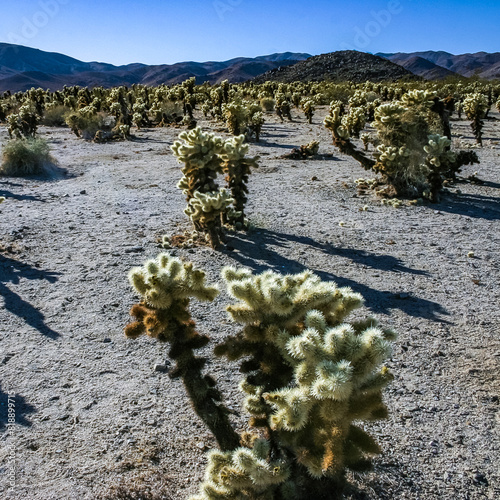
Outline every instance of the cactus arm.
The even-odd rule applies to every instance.
[[[157,259],[149,261],[142,267],[132,269],[129,275],[130,284],[142,298],[141,303],[133,306],[130,313],[136,320],[125,327],[125,334],[128,338],[135,339],[144,334],[163,342],[170,343],[169,356],[177,363],[171,374],[171,378],[181,378],[196,413],[210,430],[222,450],[235,450],[239,445],[239,436],[233,428],[228,417],[229,411],[220,403],[221,397],[212,378],[203,375],[202,370],[206,362],[206,358],[196,357],[194,351],[203,347],[208,343],[209,338],[198,333],[189,311],[190,298],[194,297],[200,300],[212,301],[218,293],[217,288],[205,286],[205,274],[201,271],[193,268],[192,264],[186,264],[166,254],[160,254]]]

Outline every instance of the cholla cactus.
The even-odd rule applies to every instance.
[[[365,110],[363,107],[355,107],[350,109],[349,113],[343,116],[342,117],[342,127],[348,132],[350,136],[354,137],[359,138],[360,133],[366,125],[366,121]]]
[[[222,111],[226,121],[229,131],[233,135],[239,135],[245,131],[245,126],[248,116],[248,111],[242,103],[238,101],[234,101],[229,103],[222,106]]]
[[[386,418],[387,410],[382,401],[381,389],[392,380],[392,374],[381,364],[390,353],[390,341],[396,337],[392,332],[380,330],[372,319],[351,324],[344,323],[346,316],[362,304],[362,297],[347,288],[338,289],[334,283],[325,283],[309,271],[296,275],[281,276],[270,271],[254,276],[250,271],[225,268],[222,273],[230,294],[240,302],[227,308],[233,320],[244,325],[243,331],[217,347],[214,353],[232,360],[251,357],[242,363],[241,372],[248,374],[239,386],[246,395],[245,408],[251,415],[250,426],[263,431],[267,439],[261,439],[255,432],[242,439],[245,446],[224,454],[213,452],[209,458],[206,480],[197,499],[258,497],[272,499],[279,495],[285,498],[319,497],[319,491],[340,492],[345,468],[364,469],[369,465],[367,455],[379,453],[379,447],[367,433],[353,424],[353,420]]]
[[[312,119],[314,115],[315,107],[314,102],[310,99],[305,99],[302,103],[301,105],[305,115],[308,120],[308,123],[312,124]]]
[[[0,204],[4,202],[6,199],[5,197],[0,197]]]
[[[468,119],[471,120],[471,127],[478,144],[482,146],[482,130],[484,123],[483,121],[489,108],[488,103],[488,98],[484,95],[477,92],[466,97],[463,102],[463,109]]]
[[[343,116],[342,109],[340,105],[335,106],[330,108],[330,114],[325,117],[324,122],[325,127],[331,130],[335,138],[336,137],[344,139],[349,139],[349,132],[343,124],[342,118]]]
[[[216,287],[206,285],[204,272],[194,268],[191,263],[185,263],[167,254],[161,254],[154,260],[150,260],[142,267],[133,268],[129,274],[129,281],[141,298],[141,302],[132,307],[130,313],[136,320],[125,328],[125,334],[128,338],[135,339],[145,334],[162,342],[169,342],[171,346],[170,355],[177,363],[171,377],[181,377],[196,412],[214,434],[222,450],[233,450],[239,446],[239,438],[229,422],[227,410],[219,404],[220,394],[215,388],[214,380],[201,374],[206,359],[195,357],[194,350],[204,347],[209,341],[208,337],[201,335],[197,332],[189,310],[190,299],[195,298],[202,301],[213,301],[218,294]]]
[[[201,193],[214,192],[218,189],[215,179],[218,173],[222,173],[222,161],[219,155],[223,150],[224,143],[223,139],[208,132],[204,132],[198,127],[190,131],[184,131],[179,136],[179,140],[174,143],[171,148],[180,163],[185,163],[181,171],[184,175],[178,185],[185,195],[188,203],[196,191]]]
[[[356,90],[353,95],[349,98],[348,103],[350,108],[359,107],[365,106],[367,103],[367,96],[366,92],[358,90]]]
[[[429,141],[427,146],[424,146],[424,150],[428,155],[428,162],[436,167],[440,167],[444,164],[453,163],[456,159],[456,154],[450,151],[451,141],[446,137],[434,134],[435,135],[429,135]]]
[[[334,110],[338,108],[338,112],[341,117],[345,112],[345,106],[343,102],[339,100],[334,100],[330,102],[329,109],[330,115],[334,114]]]
[[[285,94],[278,92],[275,97],[275,109],[277,114],[281,121],[284,121],[284,116],[290,121],[292,121],[291,110],[290,104],[287,99]]]
[[[365,152],[369,151],[368,150],[369,144],[373,144],[375,139],[373,135],[368,133],[365,133],[360,135],[360,137],[363,143]]]
[[[275,100],[271,97],[263,95],[260,99],[260,104],[264,111],[268,112],[272,112],[274,110],[275,104]]]
[[[122,138],[126,140],[130,139],[131,136],[130,131],[130,126],[128,125],[119,125],[118,128],[119,133],[122,137]]]
[[[477,162],[477,156],[464,152],[456,154],[450,153],[450,140],[439,135],[437,140],[432,131],[432,115],[439,115],[443,126],[446,116],[443,110],[444,104],[436,97],[431,101],[433,94],[426,91],[419,92],[415,91],[405,95],[405,102],[412,106],[406,108],[401,101],[379,105],[374,114],[373,126],[377,132],[377,137],[371,141],[368,135],[362,136],[366,152],[368,141],[378,144],[374,155],[375,161],[355,148],[349,139],[362,126],[364,117],[363,108],[352,108],[348,114],[341,115],[341,109],[339,105],[332,108],[330,115],[325,118],[324,125],[332,131],[334,144],[344,153],[353,157],[367,170],[373,170],[383,175],[383,182],[389,186],[380,193],[402,196],[420,197],[425,193],[429,193],[430,201],[437,201],[439,192],[445,179],[454,176],[464,164]]]
[[[8,131],[10,138],[26,139],[35,137],[40,118],[34,109],[29,103],[25,103],[19,108],[19,112],[16,114],[12,114],[7,117]]]
[[[338,103],[332,102],[330,109],[330,115],[326,116],[324,120],[324,126],[332,132],[333,140],[334,145],[343,153],[351,156],[355,159],[367,170],[372,170],[376,162],[372,159],[367,157],[361,152],[357,150],[350,140],[349,132],[342,124],[342,111],[343,107],[342,103],[336,102]]]
[[[178,141],[171,147],[179,161],[185,164],[182,170],[184,176],[177,186],[184,191],[188,205],[186,213],[191,219],[196,230],[206,232],[214,249],[219,245],[222,234],[221,215],[223,221],[233,223],[239,228],[244,226],[245,222],[243,210],[246,202],[246,184],[251,167],[255,167],[257,158],[244,158],[249,148],[243,144],[245,136],[241,135],[225,142],[220,138],[208,133],[204,133],[198,128],[190,132],[182,132],[179,137],[184,143]],[[219,192],[215,179],[218,173],[225,171],[226,176],[233,198],[223,190]],[[234,203],[235,210],[229,210],[230,203]]]
[[[201,193],[196,191],[190,200],[187,207],[184,212],[191,220],[196,228],[200,228],[208,235],[210,243],[213,248],[217,248],[220,244],[222,234],[221,221],[221,216],[226,213],[234,201],[229,192],[221,188],[218,192],[213,192]]]
[[[496,102],[496,107],[499,113],[500,113],[500,96]]]
[[[255,134],[255,141],[258,142],[260,141],[260,136],[265,120],[264,115],[262,111],[258,111],[253,113],[249,119],[248,124],[248,128],[251,134]]]
[[[451,141],[446,137],[438,135],[429,135],[428,139],[428,143],[424,148],[425,153],[427,153],[426,162],[429,172],[427,176],[429,187],[429,196],[432,201],[437,200],[443,184],[443,179],[455,179],[460,168],[464,165],[471,165],[479,162],[477,155],[474,151],[462,151],[455,153],[450,150]]]
[[[143,125],[143,117],[141,113],[136,112],[136,113],[133,114],[132,119],[133,123],[135,124],[138,130],[140,130]]]
[[[241,229],[245,228],[247,224],[244,211],[247,200],[248,188],[247,189],[248,178],[252,168],[258,168],[258,157],[250,158],[245,157],[249,148],[248,144],[244,144],[245,138],[244,134],[225,141],[223,153],[220,155],[223,160],[223,168],[226,175],[226,181],[234,201],[234,213],[226,215],[226,221],[234,225],[237,229]]]
[[[283,459],[273,460],[271,457],[270,443],[264,439],[255,439],[250,448],[242,447],[233,451],[223,452],[214,449],[208,453],[208,464],[205,476],[205,481],[201,486],[199,495],[193,496],[190,500],[234,499],[245,498],[274,499],[277,491],[281,492],[281,497],[289,499],[294,498],[290,494],[294,489],[294,484],[288,481],[291,473],[291,467]]]
[[[402,113],[403,115],[406,111],[408,109],[398,103],[387,103],[379,106],[375,112],[375,122],[382,124],[387,127],[397,124],[401,119]]]
[[[208,118],[209,115],[211,110],[211,105],[207,102],[206,102],[201,105],[201,110],[205,118]]]
[[[434,98],[436,97],[436,93],[431,91],[423,90],[412,90],[407,93],[401,98],[401,102],[405,107],[420,106],[430,109],[434,103]]]

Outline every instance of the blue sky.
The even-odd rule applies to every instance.
[[[475,3],[462,0],[379,0],[372,1],[326,0],[301,2],[293,0],[180,0],[173,2],[166,0],[133,1],[129,0],[17,0],[3,3],[1,8],[0,41],[19,44],[54,52],[60,52],[84,61],[101,61],[119,65],[135,62],[150,64],[169,64],[182,61],[225,60],[241,56],[253,57],[278,52],[290,51],[317,54],[350,48],[368,52],[410,52],[424,50],[444,50],[455,54],[481,51],[500,52],[500,0],[491,0]]]

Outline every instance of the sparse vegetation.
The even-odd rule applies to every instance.
[[[377,327],[375,319],[348,318],[362,303],[361,296],[301,269],[315,268],[328,281],[344,259],[353,261],[343,282],[368,293],[384,316],[399,308],[389,321],[405,326],[406,319],[420,335],[420,321],[431,328],[435,318],[407,319],[413,314],[454,314],[455,302],[425,296],[426,291],[439,288],[435,259],[449,259],[439,278],[445,284],[434,297],[448,297],[455,289],[446,274],[453,265],[469,267],[460,270],[463,303],[494,288],[489,261],[475,245],[496,221],[495,182],[472,169],[460,169],[484,159],[487,166],[499,145],[494,134],[500,108],[500,85],[478,79],[441,81],[355,82],[311,81],[198,85],[194,77],[177,85],[84,88],[76,86],[52,93],[41,89],[0,95],[0,119],[12,139],[2,144],[1,176],[45,175],[54,163],[47,141],[36,134],[46,134],[66,161],[75,143],[83,158],[74,169],[77,176],[98,158],[100,164],[78,189],[42,188],[37,200],[38,179],[19,180],[26,192],[12,197],[8,186],[2,192],[4,215],[33,200],[68,207],[81,194],[78,211],[59,216],[41,248],[49,247],[53,233],[68,231],[96,248],[106,240],[81,231],[75,221],[89,207],[88,225],[101,218],[102,194],[112,209],[107,230],[142,240],[123,249],[116,235],[113,246],[127,255],[162,246],[172,251],[131,270],[129,278],[141,301],[130,310],[134,320],[125,331],[133,340],[145,335],[170,345],[171,377],[182,380],[197,414],[213,435],[219,449],[209,451],[205,478],[193,500],[334,498],[340,496],[349,471],[365,471],[380,448],[363,423],[387,417],[381,392],[393,377],[385,366],[395,334]],[[219,287],[206,284],[205,273],[183,259],[192,254],[212,278],[228,263],[247,265],[256,271],[224,267],[221,280],[234,303],[227,308],[231,321],[241,326],[237,333],[208,304],[192,311],[219,341],[209,359],[209,338],[199,332],[191,314],[191,299],[214,302]],[[191,446],[189,461],[179,463],[175,485],[187,486],[178,478],[189,468],[186,484],[199,475],[200,450],[208,450],[206,435],[190,435],[195,426],[184,415],[176,430],[189,428],[185,443],[174,443],[166,462],[171,465]],[[125,477],[122,485],[111,488],[105,499],[178,498],[181,493],[127,482]],[[22,210],[0,248],[2,253],[28,252],[38,244],[29,234]],[[135,426],[146,436],[145,424],[172,431],[175,415],[154,410],[148,394],[141,403],[152,413],[132,411]],[[238,367],[243,376],[239,387],[247,422],[224,393],[237,397],[228,387]],[[128,466],[150,468],[141,443],[122,438],[133,457]],[[148,390],[154,395],[170,362],[163,358],[152,366]],[[316,139],[326,135],[320,120],[327,126],[337,150],[355,159],[370,174],[364,179],[351,159],[334,157],[335,148]],[[182,177],[177,185],[187,200],[183,217],[173,185],[176,168],[170,150],[181,165]],[[433,335],[438,353],[428,362],[431,375],[444,374],[439,335]],[[408,376],[406,343],[389,364]],[[46,130],[66,123],[77,137],[104,144],[99,147],[77,141],[69,130]],[[110,463],[122,461],[119,439],[114,440]],[[456,237],[458,252],[450,257],[442,249]],[[402,267],[408,270],[387,285],[381,280]],[[408,239],[399,217],[418,227]],[[417,420],[404,414],[399,430]],[[156,188],[158,196],[153,207],[146,193]],[[421,260],[419,243],[433,248]],[[447,238],[433,235],[435,220]],[[463,113],[472,124],[473,139],[467,122],[459,122]],[[97,463],[106,463],[107,443]],[[17,310],[6,300],[5,315]],[[135,142],[105,146],[111,140]],[[45,331],[35,320],[27,326]],[[395,443],[399,435],[380,438]],[[393,221],[400,232],[392,236]],[[428,202],[444,202],[430,209]],[[434,222],[419,226],[421,218]],[[375,274],[356,269],[374,268]],[[74,286],[81,293],[87,284]],[[236,369],[225,372],[232,361]],[[106,199],[116,189],[115,199]],[[249,147],[248,141],[263,142]]]

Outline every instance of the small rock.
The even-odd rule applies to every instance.
[[[86,191],[87,190],[82,190],[81,189],[80,194],[83,195],[87,194]]]
[[[203,442],[199,442],[195,445],[201,450],[203,450],[207,447],[206,446]]]
[[[124,249],[124,253],[139,253],[144,252],[144,248],[140,247],[136,246],[138,247],[131,247]]]
[[[473,482],[475,485],[482,486],[488,486],[488,481],[485,475],[477,471],[476,471],[473,476]]]
[[[157,372],[165,372],[167,370],[167,366],[164,364],[155,364],[154,367],[154,371]]]

